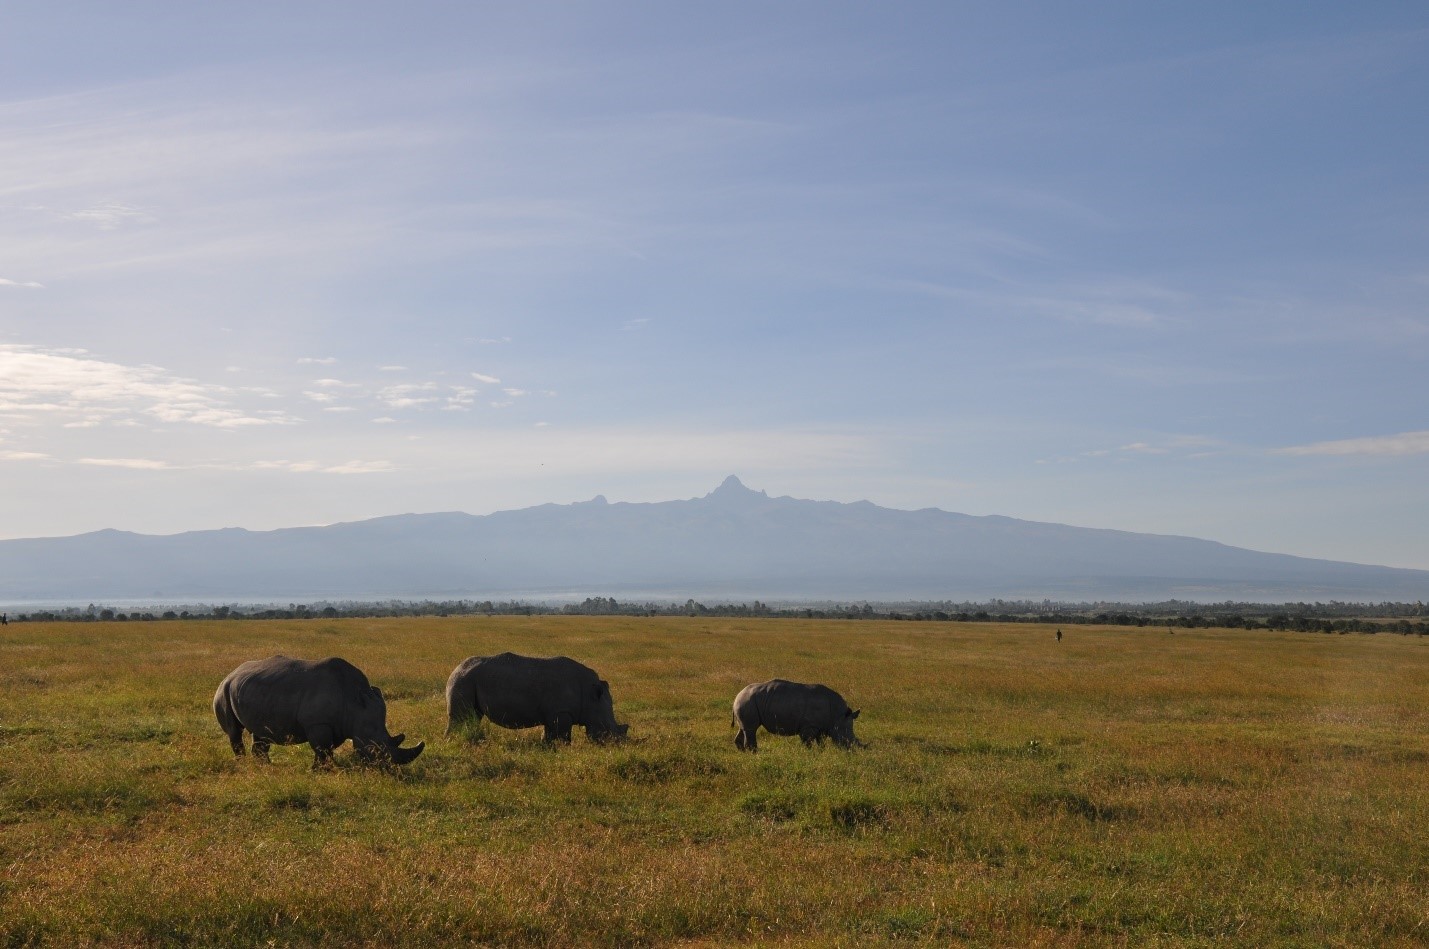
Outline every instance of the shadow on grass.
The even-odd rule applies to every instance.
[[[1081,818],[1089,822],[1106,822],[1131,819],[1138,816],[1136,810],[1130,807],[1099,804],[1083,794],[1065,790],[1037,790],[1027,793],[1022,802],[1022,813],[1027,816],[1063,814]]]

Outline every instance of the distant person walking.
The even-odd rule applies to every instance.
[[[8,625],[8,615],[5,613],[0,613],[0,625]]]
[[[1058,628],[1055,634],[1056,641],[1060,643],[1063,637],[1062,631]]]

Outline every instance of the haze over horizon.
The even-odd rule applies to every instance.
[[[348,4],[118,7],[60,0],[12,17],[0,39],[0,538],[61,536],[108,528],[158,534],[234,526],[259,530],[436,510],[484,513],[593,498],[638,502],[702,496],[731,472],[766,493],[1200,538],[1305,557],[1429,570],[1429,434],[1424,383],[1429,336],[1429,133],[1416,118],[1429,98],[1429,7],[1392,3],[1202,4],[1176,11],[1135,4],[737,3],[702,9],[650,3]]]

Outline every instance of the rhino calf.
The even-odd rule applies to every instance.
[[[449,720],[447,734],[462,721],[480,721],[483,716],[502,728],[516,729],[544,726],[544,740],[570,742],[572,726],[582,725],[591,741],[602,741],[625,738],[629,726],[616,722],[609,685],[588,667],[567,657],[535,658],[508,653],[492,656],[474,656],[463,661],[451,672],[446,687]]]
[[[851,709],[838,693],[824,685],[799,683],[780,679],[745,686],[734,699],[731,725],[739,729],[735,739],[737,749],[757,752],[756,732],[761,725],[774,735],[798,735],[806,746],[830,737],[836,745],[845,748],[864,745],[854,736],[853,723],[861,711]]]
[[[213,700],[214,712],[236,755],[244,755],[243,731],[251,732],[254,755],[267,761],[270,745],[308,743],[315,753],[314,769],[331,762],[333,750],[350,739],[361,759],[408,764],[424,750],[424,742],[406,749],[399,747],[406,736],[387,733],[385,699],[361,671],[340,657],[311,661],[277,655],[264,659],[245,662],[227,676],[218,687]]]

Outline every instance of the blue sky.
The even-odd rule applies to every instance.
[[[726,3],[124,4],[54,2],[9,15],[0,40],[0,537],[58,535],[110,527],[158,533],[227,526],[264,529],[414,511],[487,511],[593,497],[644,502],[705,494],[731,472],[772,493],[1205,537],[1263,550],[1429,569],[1429,8],[1419,3]]]

